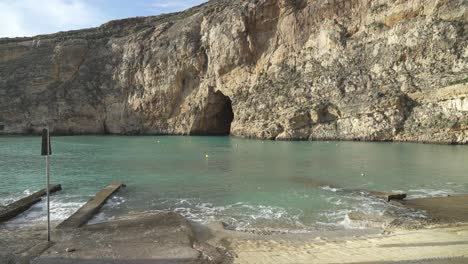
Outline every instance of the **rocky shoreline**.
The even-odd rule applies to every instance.
[[[159,214],[131,216],[118,220],[85,226],[81,228],[59,229],[53,229],[51,243],[45,242],[45,228],[44,224],[18,228],[13,228],[0,227],[0,262],[8,264],[25,263],[43,264],[84,263],[230,263],[228,253],[224,249],[215,247],[198,240],[195,236],[192,226],[187,219],[175,213],[163,213]]]
[[[123,135],[224,135],[275,140],[334,140],[393,141],[462,144],[468,143],[468,62],[467,6],[463,0],[372,1],[282,0],[240,1],[214,0],[184,12],[154,17],[142,17],[109,22],[97,28],[24,38],[0,39],[0,135],[38,133],[47,124],[56,135],[110,134]]]
[[[467,258],[468,240],[467,242],[468,226],[461,224],[436,224],[420,226],[416,229],[401,226],[397,228],[389,226],[383,229],[355,229],[339,231],[328,231],[298,234],[276,234],[264,235],[225,230],[222,224],[203,225],[189,221],[174,212],[155,214],[135,215],[104,223],[88,225],[78,229],[54,230],[52,234],[53,243],[44,242],[45,227],[41,225],[19,228],[0,227],[0,260],[7,264],[26,263],[62,263],[219,263],[354,263],[358,261],[421,261],[419,263],[463,263]],[[429,262],[430,257],[441,262]],[[338,249],[341,254],[331,254]],[[426,244],[431,246],[429,252]]]

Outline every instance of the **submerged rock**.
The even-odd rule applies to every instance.
[[[25,38],[0,39],[0,134],[16,134],[39,133],[48,122],[54,134],[222,134],[269,139],[413,141],[423,142],[468,143],[468,77],[467,5],[464,0],[371,1],[367,0],[334,1],[322,0],[217,0],[176,14],[111,21],[97,28]]]

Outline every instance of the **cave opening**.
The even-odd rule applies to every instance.
[[[232,102],[230,98],[226,96],[220,91],[211,92],[207,103],[204,108],[201,112],[192,128],[190,135],[195,135],[220,136],[226,136],[230,135],[231,129],[231,124],[234,119],[234,114],[232,106]]]
[[[213,122],[215,125],[213,131],[215,135],[230,135],[232,121],[234,120],[234,115],[232,107],[232,103],[231,99],[223,94],[219,90],[214,94],[218,97],[219,105],[219,109],[218,113],[214,117]]]

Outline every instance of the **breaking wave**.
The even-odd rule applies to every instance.
[[[213,222],[224,222],[228,229],[240,231],[252,232],[260,230],[268,230],[275,232],[301,233],[320,230],[363,229],[368,227],[367,223],[353,220],[349,217],[351,213],[358,213],[371,216],[381,216],[389,212],[393,214],[417,219],[426,218],[424,212],[408,209],[370,197],[349,193],[344,193],[338,188],[324,187],[322,197],[328,204],[327,208],[312,213],[297,209],[266,205],[241,202],[225,205],[217,205],[194,198],[176,199],[162,198],[151,201],[150,209],[142,211],[145,213],[152,213],[164,211],[171,211],[176,212],[191,220],[206,224]],[[51,220],[57,223],[69,217],[85,203],[89,197],[77,196],[51,196]],[[113,196],[106,203],[101,210],[89,223],[93,224],[111,220],[117,217],[116,211],[125,213],[130,211],[132,205],[126,205],[127,199],[121,196]],[[5,224],[9,226],[26,226],[46,222],[46,207],[45,198],[26,212]],[[413,189],[408,191],[410,199],[437,196],[445,196],[454,193],[449,190]],[[15,197],[3,197],[0,202],[4,204],[14,201]],[[301,193],[295,193],[306,199],[310,199],[309,195]],[[19,196],[27,196],[31,192],[27,190]]]

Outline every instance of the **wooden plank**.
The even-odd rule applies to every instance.
[[[41,201],[42,196],[46,195],[46,190],[45,188],[41,190],[30,195],[26,197],[16,201],[0,209],[0,223],[11,219],[26,211],[32,206],[37,203]],[[49,191],[52,193],[59,191],[62,189],[60,184],[56,185],[49,185]]]
[[[429,216],[432,220],[437,222],[444,223],[455,223],[459,222],[464,223],[468,222],[468,195],[456,195],[454,196],[426,198],[425,198],[400,201],[403,205],[420,210],[424,210]]]
[[[122,187],[125,186],[120,182],[110,184],[98,193],[84,205],[80,209],[67,219],[57,226],[57,228],[77,228],[82,226],[88,222],[100,209],[109,198],[112,195],[116,192]]]

